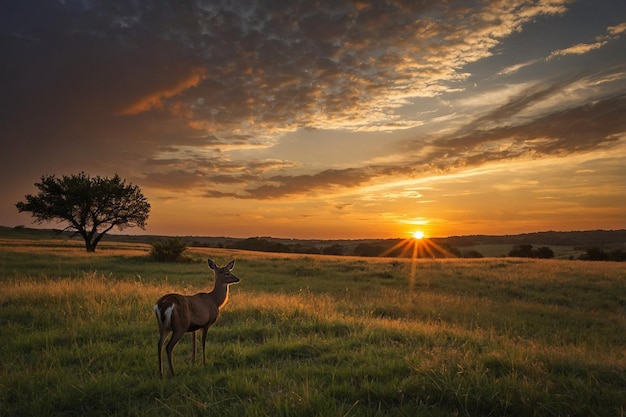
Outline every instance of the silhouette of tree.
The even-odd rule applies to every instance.
[[[513,248],[509,253],[509,256],[514,257],[520,257],[531,258],[533,253],[532,250],[532,245],[526,244],[521,244],[523,245],[518,245]]]
[[[532,245],[528,244],[522,244],[516,246],[509,252],[509,256],[513,257],[536,258],[541,258],[545,259],[554,258],[554,252],[550,248],[545,246],[537,249],[534,249]]]
[[[533,257],[536,258],[549,259],[554,258],[554,253],[551,248],[545,246],[539,248],[535,250],[533,250]]]
[[[128,227],[136,227],[145,228],[150,209],[150,205],[137,186],[127,183],[116,174],[113,178],[97,176],[93,178],[83,172],[58,178],[53,175],[43,175],[40,182],[34,185],[40,190],[38,195],[26,195],[26,201],[15,203],[19,212],[30,212],[38,224],[47,221],[59,220],[70,224],[63,230],[74,231],[83,237],[87,252],[94,252],[97,245],[105,234],[115,227],[121,230]]]
[[[604,261],[608,260],[608,255],[605,251],[598,247],[593,247],[587,249],[585,254],[580,257],[581,260],[598,261]]]

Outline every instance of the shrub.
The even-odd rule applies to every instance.
[[[509,256],[512,257],[536,258],[549,259],[554,258],[554,253],[551,248],[547,247],[541,247],[537,249],[533,248],[533,246],[529,244],[523,244],[515,247],[509,252]]]
[[[183,255],[187,248],[187,245],[178,238],[171,238],[169,239],[153,243],[150,255],[155,261],[162,262],[181,262],[187,260]]]
[[[623,250],[619,249],[615,249],[609,252],[606,251],[598,247],[594,247],[586,250],[586,253],[577,258],[581,260],[592,261],[613,261],[622,262],[626,261],[626,254]]]

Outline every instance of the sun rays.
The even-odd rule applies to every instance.
[[[425,237],[424,231],[416,231],[411,234],[411,238],[401,240],[396,244],[383,252],[380,256],[387,256],[403,258],[411,257],[411,266],[409,280],[409,289],[414,289],[417,267],[417,259],[424,258],[456,258],[457,256],[438,244],[434,241]]]

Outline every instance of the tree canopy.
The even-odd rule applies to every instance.
[[[150,209],[150,205],[138,186],[127,183],[116,174],[112,178],[96,176],[91,178],[87,173],[82,172],[78,174],[68,175],[58,178],[54,175],[43,175],[40,182],[34,184],[40,190],[37,195],[29,194],[25,196],[26,201],[15,203],[19,212],[30,212],[37,223],[56,220],[69,223],[65,230],[75,231],[84,238],[87,252],[94,252],[98,243],[107,232],[116,227],[120,230],[130,227],[136,227],[145,228]]]
[[[515,246],[509,253],[509,256],[514,257],[538,258],[547,259],[554,258],[554,252],[548,247],[533,248],[533,246],[529,244],[523,244]]]

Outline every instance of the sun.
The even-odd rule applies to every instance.
[[[412,235],[414,239],[420,240],[423,239],[425,235],[424,232],[420,231],[414,231]]]

